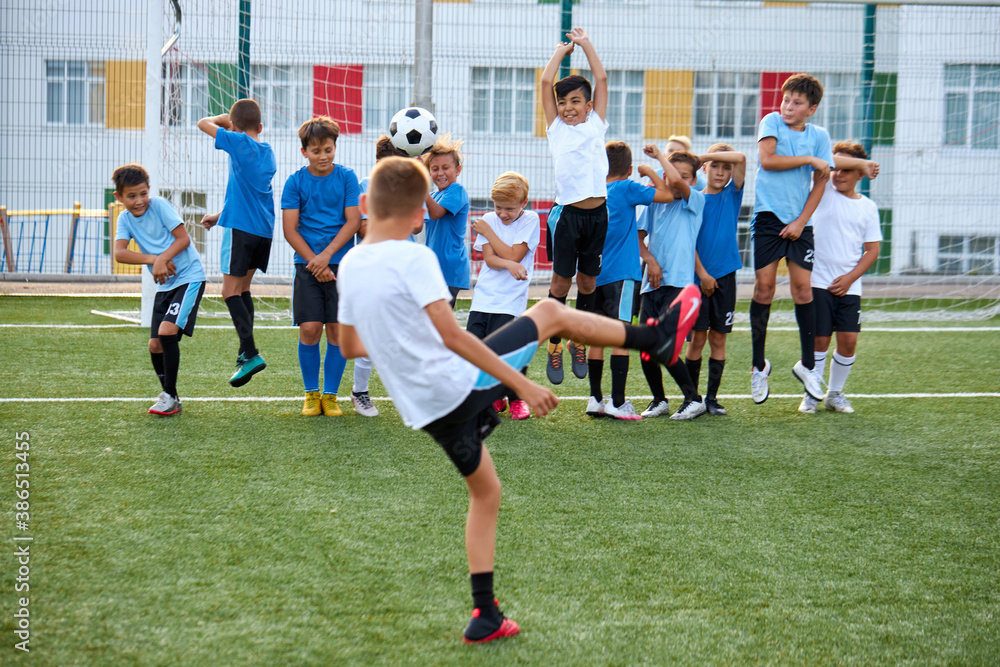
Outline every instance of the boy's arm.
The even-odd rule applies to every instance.
[[[566,35],[572,42],[582,48],[587,57],[594,80],[593,93],[592,98],[594,111],[602,120],[606,119],[607,106],[609,99],[607,74],[594,46],[586,32],[581,28],[574,28]]]
[[[840,155],[834,155],[834,162],[837,169],[850,170],[861,170],[869,179],[873,179],[878,176],[880,169],[880,165],[876,162],[872,160],[856,158]]]
[[[785,226],[779,234],[779,236],[793,241],[799,238],[801,233],[819,204],[824,194],[826,183],[829,178],[829,170],[824,176],[818,169],[813,172],[813,185],[802,212],[793,222]]]
[[[846,295],[851,285],[867,272],[878,258],[880,250],[880,241],[863,242],[863,254],[855,268],[846,274],[838,277],[833,280],[828,289],[833,294],[838,297]]]
[[[346,359],[350,359],[369,356],[354,327],[342,323],[338,325],[338,341],[341,355]]]
[[[823,159],[813,156],[787,156],[775,154],[777,143],[777,137],[765,137],[758,142],[759,163],[762,169],[769,171],[783,171],[805,166],[812,166],[815,171],[827,176],[829,175],[829,164]]]
[[[638,230],[638,238],[641,260],[646,263],[647,278],[654,289],[658,289],[662,278],[662,269],[655,258],[649,250],[645,240],[648,234],[645,230]]]
[[[231,122],[228,114],[222,114],[217,116],[201,118],[198,122],[197,127],[202,131],[214,138],[219,128],[231,130]]]
[[[547,128],[556,119],[558,112],[553,86],[560,64],[564,57],[572,53],[574,49],[574,44],[560,42],[554,52],[542,73],[540,81],[540,92]]]
[[[218,220],[221,216],[221,212],[212,214],[206,214],[199,223],[207,230],[210,229],[217,224]]]
[[[450,306],[446,300],[442,299],[429,304],[424,308],[442,339],[444,345],[467,361],[496,379],[517,393],[519,397],[527,403],[537,415],[543,416],[552,410],[559,402],[557,397],[548,389],[536,384],[500,359],[495,352],[478,338],[460,327]]]
[[[330,243],[324,250],[308,262],[307,267],[315,275],[317,271],[321,271],[328,268],[332,257],[339,250],[356,234],[360,227],[360,209],[356,206],[344,208],[346,221]]]
[[[700,259],[699,255],[696,250],[695,256],[696,274],[698,275],[701,285],[702,292],[707,296],[711,296],[714,292],[717,286],[716,279],[706,271]]]
[[[448,210],[436,202],[430,194],[428,194],[425,199],[425,203],[428,214],[431,220],[437,220],[447,214]]]
[[[174,240],[168,248],[158,255],[135,252],[127,248],[128,240],[116,239],[114,256],[116,261],[128,264],[151,265],[154,281],[159,284],[163,284],[176,273],[176,267],[171,260],[190,245],[190,237],[182,223],[171,230]]]
[[[494,251],[491,244],[485,244],[482,250],[484,261],[489,267],[498,270],[507,270],[516,280],[523,280],[527,279],[527,271],[519,261],[510,260],[499,257]],[[525,255],[527,251],[527,244],[519,244],[518,247],[524,246]]]
[[[310,263],[316,256],[308,244],[297,230],[299,219],[299,209],[282,209],[282,228],[286,240],[298,254]],[[319,282],[328,282],[336,278],[326,265],[322,265],[325,270],[311,271]]]
[[[483,235],[486,239],[493,252],[500,258],[516,262],[520,262],[526,255],[528,250],[527,243],[519,243],[512,246],[505,243],[499,238],[495,232],[485,220],[481,218],[476,218],[472,224],[472,229],[475,233]]]
[[[736,151],[722,151],[718,152],[708,153],[698,156],[701,163],[704,164],[709,161],[715,161],[733,164],[732,179],[737,189],[742,189],[745,181],[746,165],[746,156],[742,152]]]
[[[664,176],[667,182],[672,188],[676,188],[681,195],[681,198],[686,201],[690,198],[690,186],[683,180],[673,164],[665,159],[662,163],[664,170]]]
[[[646,165],[641,165],[638,169],[640,175],[647,176],[652,181],[653,185],[657,192],[654,198],[654,203],[669,203],[674,200],[672,191],[662,178],[655,174],[653,170]],[[643,149],[644,154],[655,159],[660,163],[665,175],[667,174],[668,165],[674,169],[660,150],[655,144],[646,144]]]

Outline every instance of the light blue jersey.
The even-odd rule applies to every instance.
[[[695,267],[695,251],[697,237],[701,226],[705,200],[704,194],[692,188],[688,200],[679,199],[669,203],[653,203],[648,206],[638,221],[638,230],[646,231],[649,250],[661,267],[662,275],[661,286],[667,285],[677,287],[682,287],[690,283]],[[654,289],[649,281],[648,276],[644,274],[641,293],[647,293]]]
[[[316,176],[309,172],[308,167],[303,167],[289,176],[282,193],[281,202],[282,209],[299,209],[299,218],[297,230],[313,252],[319,254],[330,244],[346,223],[345,208],[358,206],[359,196],[359,187],[356,175],[351,169],[340,165],[334,165],[332,172],[322,177]],[[338,264],[346,252],[355,245],[353,236],[331,257],[330,264]],[[296,252],[294,256],[294,264],[304,264],[309,263]]]
[[[276,170],[276,159],[271,147],[266,143],[259,142],[241,132],[228,131],[219,127],[215,139],[215,147],[229,154],[230,166],[223,207],[218,223],[220,227],[236,229],[265,238],[272,238],[275,220],[274,197],[272,183]]]
[[[174,229],[184,224],[172,205],[161,197],[150,198],[147,210],[142,216],[136,217],[126,210],[118,215],[115,240],[135,240],[142,254],[160,255],[172,245],[175,239],[172,233]],[[166,292],[188,283],[205,282],[205,273],[199,255],[192,243],[172,259],[177,273],[161,285],[157,284],[156,288],[158,292]],[[152,265],[146,265],[146,269],[152,273]]]
[[[448,212],[437,220],[425,217],[426,243],[437,255],[442,273],[448,286],[463,289],[470,288],[470,262],[466,239],[470,201],[465,188],[458,183],[453,183],[443,190],[436,192],[431,195],[434,200]]]

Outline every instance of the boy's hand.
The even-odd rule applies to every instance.
[[[212,214],[206,214],[199,223],[207,230],[211,229],[212,227],[216,225],[221,214],[219,213]]]
[[[812,166],[820,179],[825,179],[829,177],[830,171],[830,165],[824,160],[820,158],[813,158],[813,162]]]
[[[176,275],[176,268],[171,260],[164,259],[162,256],[157,256],[153,264],[152,270],[154,281],[158,284],[164,284],[174,275]]]
[[[653,159],[659,159],[662,154],[658,146],[654,144],[646,144],[643,149],[643,153]]]
[[[483,218],[476,218],[472,223],[471,227],[474,232],[481,235],[486,236],[488,231],[492,231],[490,227]]]
[[[318,279],[324,274],[324,270],[329,271],[330,255],[328,255],[324,252],[321,252],[313,257],[306,265],[307,269]]]
[[[318,282],[323,283],[332,281],[336,280],[336,277],[332,270],[327,265],[316,277]]]
[[[575,46],[575,44],[571,42],[570,43],[560,42],[556,47],[554,54],[556,56],[560,59],[564,57],[573,53]]]
[[[528,380],[524,387],[520,387],[516,390],[519,398],[525,401],[536,416],[544,416],[558,405],[559,400],[551,390]]]
[[[834,296],[841,297],[845,296],[853,283],[846,275],[841,275],[833,280],[828,289]]]
[[[583,46],[584,43],[590,41],[588,34],[581,28],[577,27],[571,29],[570,33],[566,33],[567,38],[575,45]]]
[[[865,166],[864,171],[865,175],[870,179],[874,179],[879,175],[880,165],[876,162],[872,161],[868,161]]]
[[[654,258],[650,257],[646,259],[647,269],[647,278],[654,289],[658,289],[662,279],[662,270],[657,261]]]
[[[704,294],[709,297],[712,296],[717,288],[717,281],[711,276],[707,274],[700,278],[701,282],[701,289]]]
[[[807,221],[797,220],[785,226],[779,234],[780,237],[793,241],[797,240],[801,235]]]
[[[527,271],[524,266],[517,262],[512,262],[508,265],[507,269],[514,278],[518,280],[527,280]]]

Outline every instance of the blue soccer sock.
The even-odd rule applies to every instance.
[[[340,351],[340,347],[328,342],[326,350],[326,356],[324,364],[324,386],[323,393],[337,395],[340,386],[346,365],[346,360],[342,355]]]
[[[306,392],[314,392],[319,390],[320,350],[319,343],[308,345],[299,340],[298,350],[298,354],[304,387]]]

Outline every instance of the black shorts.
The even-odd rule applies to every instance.
[[[716,289],[711,296],[706,296],[701,292],[701,303],[698,318],[693,328],[694,331],[706,331],[711,330],[725,334],[731,333],[734,319],[737,290],[736,274],[733,272],[716,280]]]
[[[584,275],[596,277],[600,274],[601,261],[608,223],[608,211],[605,203],[593,209],[584,209],[569,205],[563,206],[561,212],[554,223],[550,217],[549,223],[553,241],[552,250],[549,255],[553,263],[553,272],[562,277],[571,279],[578,271]]]
[[[481,459],[483,442],[500,422],[492,403],[507,394],[507,388],[485,373],[480,373],[480,377],[465,400],[449,414],[422,427],[444,450],[463,477],[470,475],[477,470]],[[521,370],[528,365],[538,345],[538,329],[529,317],[520,317],[488,336],[483,342],[512,367]]]
[[[835,332],[860,332],[861,310],[861,295],[846,295],[839,298],[826,289],[813,288],[812,293],[815,306],[815,336],[829,337]]]
[[[150,338],[157,338],[160,325],[164,321],[176,324],[182,333],[192,337],[200,302],[205,290],[206,282],[192,282],[177,287],[172,290],[163,292],[157,292],[154,299],[150,332]]]
[[[268,265],[272,239],[255,235],[238,229],[224,228],[224,233],[221,254],[220,266],[223,274],[239,277],[245,277],[250,270],[258,269],[266,273]]]
[[[295,273],[293,287],[292,307],[293,313],[293,324],[297,326],[307,322],[337,323],[338,296],[337,281],[321,282],[309,271],[306,264],[295,264]],[[340,265],[329,265],[336,277]]]
[[[765,211],[756,214],[753,225],[754,265],[756,271],[784,258],[807,270],[812,271],[814,255],[813,229],[808,225],[804,228],[800,237],[794,241],[781,237],[780,232],[787,225],[771,212]]]
[[[626,322],[632,322],[636,280],[627,279],[596,286],[596,313]]]
[[[454,311],[457,301],[457,297],[461,290],[461,288],[457,287],[453,287],[449,286],[448,289],[451,296],[450,302],[450,306]]]
[[[650,318],[658,318],[660,315],[680,293],[683,287],[666,286],[662,286],[650,292],[642,293],[639,318],[639,323],[643,324]]]
[[[476,311],[471,311],[469,315],[467,323],[467,331],[479,338],[484,340],[487,336],[515,319],[515,316],[507,313],[488,313]]]

